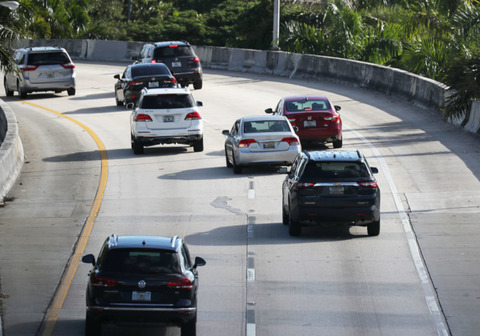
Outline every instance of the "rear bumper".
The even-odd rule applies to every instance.
[[[191,84],[195,82],[202,81],[203,79],[203,75],[201,71],[197,72],[188,72],[176,73],[172,73],[176,79],[178,83]]]
[[[39,83],[32,83],[28,80],[21,81],[21,85],[23,89],[27,92],[48,91],[52,91],[67,90],[75,87],[76,83],[75,82],[75,78],[70,79],[72,80],[64,81],[53,82]]]
[[[193,144],[193,142],[203,139],[203,134],[182,134],[184,135],[166,136],[137,136],[136,139],[141,142],[145,146],[151,146],[161,144]]]
[[[331,142],[342,139],[342,131],[339,129],[332,129],[310,130],[301,129],[297,133],[301,141],[314,141]]]
[[[295,147],[291,147],[288,151],[266,152],[252,152],[247,149],[240,149],[236,157],[236,161],[237,165],[241,166],[256,165],[291,165],[300,151],[300,145]]]
[[[343,208],[325,208],[311,207],[298,205],[295,209],[292,209],[292,214],[295,221],[302,222],[305,224],[338,224],[361,225],[359,226],[367,225],[375,221],[380,221],[380,208],[376,205],[365,207]]]

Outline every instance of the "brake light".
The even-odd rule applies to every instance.
[[[244,148],[249,147],[250,144],[255,143],[257,142],[253,139],[243,139],[245,140],[241,140],[238,145],[239,148]]]
[[[38,67],[38,65],[25,65],[21,70],[25,72],[26,71],[33,71],[37,69]]]
[[[174,44],[168,46],[171,48],[178,47],[178,45]]]
[[[330,117],[325,117],[324,120],[328,121],[337,122],[341,119],[340,118],[338,115],[334,115]]]
[[[98,287],[113,287],[117,285],[117,281],[115,279],[101,276],[96,276],[92,278],[91,282],[93,286]]]
[[[167,80],[164,81],[167,82],[177,83],[177,82],[176,78],[171,78]]]
[[[305,189],[310,188],[314,186],[314,183],[310,183],[302,182],[304,183],[299,182],[297,183],[295,183],[294,186],[295,189]]]
[[[147,114],[138,114],[135,119],[135,121],[152,121],[152,118]]]
[[[285,142],[286,142],[291,146],[296,146],[294,145],[298,146],[300,144],[297,138],[291,137],[287,137],[289,138],[284,138],[280,141]]]
[[[193,284],[191,280],[187,278],[179,278],[177,279],[176,279],[169,281],[167,286],[170,288],[181,289],[191,289],[193,288]]]
[[[128,86],[132,86],[142,84],[142,82],[132,81],[131,80],[128,84]]]
[[[199,57],[197,56],[189,58],[189,60],[194,62],[195,63],[199,63],[200,61]]]
[[[185,120],[200,120],[201,118],[200,114],[197,112],[192,112],[186,115]]]
[[[62,64],[62,67],[66,69],[74,69],[75,67],[74,63],[70,62],[71,63]]]
[[[359,185],[365,188],[370,188],[374,189],[378,187],[378,183],[375,181],[369,181],[367,182],[358,182]]]

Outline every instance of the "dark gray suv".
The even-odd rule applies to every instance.
[[[166,41],[162,42],[158,42],[145,44],[142,49],[140,56],[134,59],[139,63],[164,63],[170,70],[179,84],[183,87],[193,84],[194,89],[198,90],[202,88],[203,84],[203,72],[200,60],[191,45],[185,41]]]
[[[27,94],[32,92],[51,91],[58,93],[66,90],[69,96],[76,94],[76,81],[75,66],[68,53],[64,48],[53,46],[54,47],[47,46],[45,47],[33,47],[18,49],[14,51],[14,58],[17,65],[17,71],[7,72],[4,77],[4,83],[5,91],[7,96],[13,96],[16,90],[21,98],[25,98]]]

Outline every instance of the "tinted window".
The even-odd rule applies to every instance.
[[[181,95],[171,94],[165,95],[148,95],[143,97],[141,108],[146,109],[159,109],[180,108],[184,108],[193,107],[194,103],[193,99],[190,95],[186,95],[182,94]]]
[[[359,162],[320,162],[310,161],[305,168],[303,175],[303,177],[310,178],[338,178],[361,177],[369,177],[370,175],[366,167],[363,163]]]
[[[179,273],[181,272],[177,253],[174,253],[169,251],[149,249],[113,249],[108,252],[106,256],[101,262],[99,269],[106,272],[133,273],[151,274],[168,273]]]
[[[180,46],[170,47],[159,47],[154,50],[154,59],[159,59],[169,57],[193,56],[194,56],[192,48],[189,46],[182,46],[178,45]]]
[[[151,75],[159,74],[164,75],[170,75],[169,69],[163,66],[156,66],[148,65],[150,66],[145,66],[141,65],[143,66],[136,66],[131,68],[132,78]]]
[[[286,104],[286,109],[288,112],[305,111],[317,111],[328,110],[330,109],[330,105],[328,101],[324,100],[307,100],[303,99],[305,100],[287,101]]]
[[[51,52],[47,53],[31,53],[28,58],[28,64],[31,65],[48,65],[65,64],[70,62],[69,58],[68,57],[65,53],[61,52]]]
[[[247,133],[270,132],[287,132],[290,130],[286,121],[284,120],[275,120],[271,121],[248,121],[244,123],[244,132]]]

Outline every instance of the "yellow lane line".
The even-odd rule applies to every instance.
[[[101,172],[99,184],[95,198],[88,217],[82,230],[74,251],[68,263],[65,271],[48,310],[44,322],[42,336],[48,336],[52,335],[59,313],[63,306],[65,300],[70,288],[82,255],[84,251],[92,230],[95,220],[100,208],[106,186],[108,173],[108,163],[107,154],[104,145],[96,134],[86,126],[78,121],[70,117],[58,112],[26,101],[21,102],[53,113],[54,113],[75,123],[81,127],[89,133],[97,144],[101,157]]]

